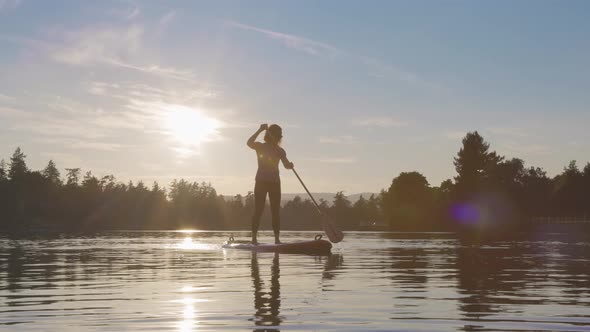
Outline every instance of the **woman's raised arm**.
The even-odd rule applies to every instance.
[[[256,139],[260,133],[268,129],[268,125],[266,124],[261,124],[259,129],[247,140],[247,146],[253,149],[255,149],[255,143]]]

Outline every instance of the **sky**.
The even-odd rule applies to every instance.
[[[163,1],[66,1],[0,0],[0,157],[8,161],[17,146],[26,153],[28,167],[39,171],[52,158],[60,170],[78,167],[97,176],[112,174],[119,180],[168,185],[173,178],[209,182],[223,195],[245,194],[253,189],[256,166],[256,155],[244,142],[263,123],[277,123],[283,127],[283,147],[311,191],[357,193],[385,190],[400,172],[420,171],[433,187],[456,175],[452,161],[466,132],[477,130],[501,156],[522,158],[528,166],[541,167],[554,177],[573,159],[582,167],[590,158],[590,38],[590,1]],[[281,169],[283,192],[304,192],[294,175]]]

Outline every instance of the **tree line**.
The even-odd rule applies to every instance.
[[[533,219],[537,217],[562,217],[590,219],[590,162],[581,171],[575,161],[571,161],[560,174],[550,178],[542,168],[531,166],[526,167],[522,159],[505,157],[490,149],[490,144],[476,131],[466,134],[462,141],[462,146],[453,160],[457,175],[452,179],[445,180],[437,187],[431,187],[425,177],[417,172],[405,172],[394,178],[389,189],[381,192],[383,213],[390,229],[399,230],[503,230],[525,229],[534,226]]]
[[[590,218],[590,162],[581,171],[574,160],[561,173],[552,178],[540,167],[526,167],[523,160],[516,158],[509,159],[490,150],[490,146],[476,130],[466,134],[454,161],[457,174],[453,179],[444,180],[439,186],[431,186],[425,176],[417,172],[403,172],[393,179],[391,185],[378,194],[360,198],[353,204],[340,190],[330,202],[319,200],[320,208],[344,230],[383,229],[406,231],[428,231],[474,229],[509,229],[526,227],[531,218],[552,216]],[[83,173],[80,168],[66,168],[64,177],[51,159],[41,171],[30,170],[26,163],[26,155],[17,147],[8,163],[0,160],[0,231],[47,230],[80,232],[121,229],[145,230],[168,229],[248,230],[254,206],[253,193],[226,198],[218,194],[210,183],[173,180],[166,189],[155,182],[149,187],[142,182],[119,183],[113,175],[97,177],[90,171]],[[311,201],[298,196],[284,204],[281,209],[281,228],[295,230],[318,230],[320,223],[320,217]],[[269,213],[264,214],[263,227],[270,225]]]

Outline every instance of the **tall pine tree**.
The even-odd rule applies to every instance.
[[[8,173],[8,177],[12,180],[16,180],[21,178],[29,172],[25,159],[26,159],[26,155],[21,151],[20,147],[17,147],[12,156],[10,160],[10,165]]]

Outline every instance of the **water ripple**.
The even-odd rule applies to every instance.
[[[13,331],[243,331],[307,331],[311,330],[360,331],[589,331],[590,326],[590,239],[582,241],[579,234],[570,243],[567,234],[549,234],[542,238],[492,242],[478,245],[464,242],[447,233],[348,233],[343,243],[335,245],[331,256],[283,255],[220,249],[229,234],[220,232],[111,232],[92,236],[25,239],[0,238],[0,330]],[[312,238],[315,233],[299,232],[284,232],[284,241]],[[272,240],[271,233],[263,233],[261,240]],[[248,235],[236,231],[235,237]]]

